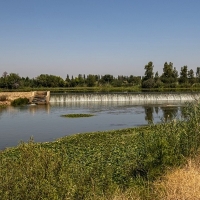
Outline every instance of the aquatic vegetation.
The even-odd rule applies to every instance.
[[[10,148],[0,152],[0,199],[64,199],[113,199],[118,194],[131,194],[140,199],[156,199],[156,194],[153,193],[154,187],[153,183],[169,169],[185,164],[188,157],[194,157],[199,153],[200,141],[200,104],[189,104],[185,110],[183,119],[177,119],[170,122],[156,125],[152,124],[150,126],[112,131],[97,132],[82,134],[77,134],[70,136],[61,138],[55,142],[39,143],[30,142],[21,144],[14,148]]]
[[[19,106],[28,104],[29,100],[28,98],[20,98],[13,100],[11,103],[12,106]]]
[[[64,115],[61,115],[61,117],[75,118],[86,117],[91,117],[95,115],[92,114],[68,114]]]

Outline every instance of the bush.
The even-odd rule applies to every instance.
[[[29,100],[28,98],[20,98],[13,100],[11,103],[12,106],[19,106],[28,104]]]

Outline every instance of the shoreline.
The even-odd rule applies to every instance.
[[[32,96],[32,92],[0,92],[0,97],[4,96],[5,98],[5,100],[1,101],[0,102],[0,106],[3,106],[10,105],[13,100],[20,98],[26,98],[30,99]]]

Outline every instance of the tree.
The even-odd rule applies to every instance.
[[[145,70],[145,75],[142,80],[142,87],[145,88],[153,88],[155,84],[153,77],[154,76],[153,69],[154,65],[153,67],[153,62],[150,61],[147,65],[146,64],[144,68]]]
[[[103,83],[110,84],[111,84],[113,80],[113,76],[109,74],[105,74],[107,75],[102,76],[102,78],[101,78]]]
[[[87,76],[87,80],[85,81],[87,81],[87,85],[88,87],[92,87],[95,86],[95,76],[90,74]]]
[[[195,82],[194,71],[192,69],[188,71],[188,81],[190,84],[194,84]]]
[[[36,80],[37,86],[42,87],[63,87],[65,84],[64,80],[60,77],[59,76],[44,74],[39,75],[41,76],[36,77]]]
[[[180,76],[179,80],[180,84],[187,84],[188,82],[188,77],[187,79],[188,73],[188,71],[187,66],[183,66],[182,68],[181,66]]]
[[[154,87],[157,88],[162,88],[163,87],[163,83],[160,79],[160,77],[157,71],[155,74],[154,80],[155,84]]]
[[[14,73],[10,73],[10,74],[6,76],[7,82],[7,87],[10,89],[15,89],[19,87],[20,85],[21,78],[18,74]]]
[[[5,78],[6,78],[8,74],[5,70],[5,73],[4,71],[2,77]]]
[[[198,82],[199,84],[200,80],[200,67],[197,67],[196,72],[196,82]]]
[[[153,64],[154,63],[150,61],[147,65],[146,64],[144,70],[145,68],[145,75],[143,79],[143,81],[145,81],[149,79],[152,79],[154,75],[153,70],[153,66],[154,68]]]
[[[173,67],[173,63],[171,62],[169,62],[169,65],[166,61],[164,64],[163,71],[163,73],[160,78],[161,78],[161,80],[165,85],[167,87],[175,87],[176,83],[177,85],[178,73],[175,67]]]

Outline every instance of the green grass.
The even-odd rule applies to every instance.
[[[139,92],[143,91],[150,92],[183,92],[200,91],[200,88],[198,84],[196,87],[191,86],[190,88],[184,88],[180,87],[176,88],[154,88],[148,89],[142,88],[139,86],[129,86],[115,87],[111,86],[87,87],[65,87],[49,88],[45,87],[35,88],[25,87],[27,88],[11,89],[2,89],[1,87],[0,91],[5,92],[14,92],[12,91],[19,92],[23,92],[38,91],[42,91],[61,92]]]
[[[66,115],[61,115],[61,117],[74,118],[88,117],[91,117],[95,115],[92,114],[64,114]]]
[[[134,188],[138,191],[139,196],[143,199],[157,199],[153,194],[153,181],[159,178],[168,169],[184,164],[187,158],[199,154],[200,140],[200,104],[188,104],[184,114],[184,120],[174,120],[168,123],[164,123],[150,126],[112,131],[81,134],[77,134],[59,139],[55,142],[39,143],[30,142],[21,144],[14,148],[10,148],[0,152],[0,199],[70,199],[74,200],[85,199],[112,199],[117,191],[125,192]]]

